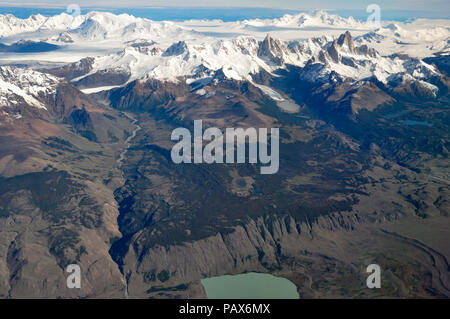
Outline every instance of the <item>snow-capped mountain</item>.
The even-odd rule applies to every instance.
[[[310,81],[316,81],[320,79],[326,79],[330,73],[334,72],[340,76],[356,80],[360,80],[372,77],[383,83],[387,84],[400,75],[408,75],[412,78],[419,79],[428,79],[438,74],[434,67],[418,59],[412,59],[407,57],[401,58],[397,56],[386,57],[381,55],[375,50],[364,44],[360,46],[355,46],[354,41],[348,31],[337,39],[327,44],[326,48],[311,60],[309,62],[310,66],[314,62],[320,64],[315,66],[320,72],[305,73]]]
[[[101,48],[112,47],[115,51],[119,46],[111,44],[123,43],[137,39],[155,40],[159,42],[188,40],[201,42],[202,39],[227,39],[239,36],[251,36],[263,40],[269,29],[274,37],[284,40],[299,40],[304,41],[310,38],[326,35],[331,36],[337,36],[345,30],[350,30],[361,44],[369,44],[382,54],[387,55],[394,53],[406,53],[414,57],[424,57],[436,52],[448,51],[448,39],[450,35],[450,20],[432,20],[420,19],[410,22],[401,22],[383,21],[380,29],[373,30],[372,26],[363,21],[352,18],[345,18],[322,11],[315,11],[310,13],[288,14],[278,19],[259,19],[231,22],[200,20],[195,20],[180,22],[173,22],[167,21],[159,22],[136,17],[126,14],[115,15],[107,12],[91,12],[87,14],[74,17],[65,13],[50,17],[45,17],[41,15],[33,15],[26,19],[20,19],[10,15],[0,15],[0,36],[4,42],[10,43],[19,40],[47,41],[66,44],[73,43],[74,47],[91,43],[100,49],[98,41],[102,42]]]
[[[361,29],[365,29],[369,30],[370,26],[366,25],[364,22],[357,20],[352,17],[344,18],[334,14],[329,14],[322,10],[317,10],[309,13],[287,14],[280,18],[272,19],[257,19],[244,21],[243,24],[247,26],[267,26],[299,28],[318,27],[328,26],[334,28]]]
[[[31,32],[35,31],[44,24],[47,18],[41,15],[33,15],[26,19],[20,19],[10,14],[5,15],[0,15],[0,36],[2,37],[9,36],[26,32]]]
[[[0,108],[15,106],[24,103],[37,108],[46,109],[46,107],[42,101],[43,98],[56,93],[56,88],[60,81],[57,77],[32,70],[13,67],[0,67]]]
[[[272,73],[289,65],[303,68],[302,79],[311,82],[327,82],[331,74],[355,81],[374,78],[385,84],[398,83],[398,79],[405,77],[409,80],[425,82],[435,76],[439,76],[439,72],[432,66],[419,59],[395,56],[383,56],[367,44],[357,45],[348,31],[336,39],[327,37],[310,39],[306,41],[284,41],[267,36],[262,42],[252,37],[240,37],[229,40],[218,40],[201,44],[195,44],[184,41],[175,42],[168,47],[163,47],[156,43],[134,43],[118,53],[95,58],[89,71],[71,81],[76,82],[103,73],[127,74],[127,83],[135,80],[152,79],[176,82],[181,80],[189,83],[202,78],[208,78],[220,69],[226,78],[243,81],[252,81],[253,76],[262,71]],[[437,88],[429,83],[429,87]]]
[[[408,24],[400,23],[390,23],[378,29],[369,32],[356,38],[356,42],[369,45],[376,48],[382,55],[389,55],[397,53],[405,53],[413,57],[424,57],[437,52],[446,53],[450,52],[449,40],[450,38],[450,27],[446,21],[439,25],[429,25],[422,20],[418,20]]]
[[[67,39],[82,41],[96,41],[100,40],[127,41],[141,37],[148,38],[154,38],[179,37],[184,35],[182,34],[191,32],[171,22],[157,22],[124,14],[118,15],[105,12],[91,12],[87,14],[74,17],[65,13],[47,18],[41,15],[35,15],[31,16],[27,19],[19,19],[11,15],[0,15],[0,37],[11,39],[9,38],[24,36],[37,38],[41,40],[45,39],[58,42],[68,42]]]
[[[18,120],[25,116],[32,114],[31,117],[35,117],[39,113],[43,112],[47,113],[49,101],[54,101],[58,86],[61,82],[61,79],[51,75],[39,72],[33,70],[14,67],[5,66],[0,68],[0,124]]]
[[[28,123],[32,123],[36,120],[41,123],[63,123],[71,125],[74,130],[85,129],[89,123],[86,112],[99,112],[98,106],[90,100],[87,96],[71,85],[64,79],[59,77],[27,68],[23,68],[8,66],[0,66],[0,126],[4,127],[9,124],[14,126],[16,123],[22,126]]]
[[[325,83],[331,80],[345,80],[360,81],[374,79],[388,86],[396,86],[405,82],[416,83],[435,95],[438,91],[435,79],[442,76],[435,67],[405,53],[413,46],[420,53],[448,50],[450,27],[435,25],[429,29],[423,20],[410,23],[385,24],[377,30],[371,30],[364,22],[349,18],[344,18],[321,11],[286,16],[278,19],[261,20],[257,19],[231,23],[213,22],[220,28],[229,28],[233,36],[205,31],[200,25],[211,25],[211,22],[201,21],[183,23],[157,22],[124,14],[119,15],[103,12],[92,12],[74,18],[66,13],[48,18],[38,15],[22,20],[9,15],[0,16],[0,29],[5,40],[38,39],[60,44],[65,55],[76,52],[73,56],[83,55],[73,63],[51,71],[58,76],[63,76],[82,89],[89,89],[88,93],[117,86],[121,86],[136,80],[183,81],[189,84],[195,81],[211,79],[218,72],[228,79],[253,82],[255,76],[261,72],[266,72],[275,76],[278,71],[293,66],[303,69],[298,75],[302,80],[314,83]],[[260,30],[267,30],[268,26],[278,36],[279,30],[290,29],[288,39],[265,33],[264,38],[260,38]],[[316,29],[334,31],[327,35],[303,38],[304,33]],[[52,61],[59,58],[58,51],[46,54],[45,60]],[[97,49],[98,54],[83,54],[85,47]],[[343,33],[341,29],[350,29],[360,35],[353,38],[349,31]],[[26,56],[22,59],[43,59],[42,56]],[[290,39],[297,31],[300,35],[294,40]]]
[[[179,36],[184,31],[182,27],[177,26],[171,22],[154,22],[146,19],[138,18],[124,14],[118,16],[107,13],[92,13],[85,16],[85,21],[75,28],[68,31],[71,35],[77,36],[81,39],[87,40],[110,39],[126,39],[128,40],[143,37],[157,39],[163,37]]]

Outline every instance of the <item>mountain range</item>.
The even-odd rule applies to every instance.
[[[0,15],[0,262],[0,298],[163,298],[206,297],[199,280],[209,277],[255,271],[268,272],[291,279],[302,298],[381,298],[386,297],[437,298],[450,297],[449,246],[450,230],[449,163],[449,58],[450,20],[385,21],[377,30],[362,21],[316,11],[273,19],[230,22],[203,20],[157,22],[124,14],[93,12],[75,17],[64,13],[50,18],[38,14],[22,20],[10,15]],[[190,128],[200,118],[205,127],[280,127],[280,171],[272,176],[262,176],[254,164],[175,165],[170,159],[171,133],[177,127]],[[380,264],[384,274],[383,289],[369,291],[365,285],[365,268],[370,264]],[[66,289],[66,266],[75,263],[81,266],[84,285],[80,290]]]

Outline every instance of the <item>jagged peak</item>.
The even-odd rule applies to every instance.
[[[340,35],[337,41],[337,44],[341,47],[346,47],[348,48],[350,52],[354,52],[354,44],[353,39],[349,31],[344,32],[346,33]]]
[[[186,42],[184,41],[180,41],[171,45],[163,54],[163,56],[177,56],[182,54],[186,52],[188,48]]]
[[[261,48],[267,49],[271,49],[271,48],[276,42],[276,40],[272,38],[270,34],[267,34],[263,41],[261,42],[260,47]]]
[[[272,63],[278,65],[282,65],[284,61],[284,49],[288,49],[283,43],[283,42],[277,39],[273,39],[268,33],[266,37],[262,42],[259,47],[258,52],[258,57],[268,60]]]

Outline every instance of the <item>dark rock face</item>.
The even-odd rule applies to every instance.
[[[186,84],[178,85],[168,82],[163,82],[156,80],[143,81],[135,81],[130,83],[124,87],[114,89],[107,93],[107,94],[112,106],[118,109],[126,109],[131,108],[135,110],[141,110],[152,109],[159,105],[164,105],[176,99],[179,94],[183,95],[190,89]]]
[[[69,118],[69,122],[76,128],[84,128],[84,129],[88,128],[92,128],[92,122],[88,112],[83,108],[83,109],[72,112]]]
[[[187,46],[185,42],[184,41],[180,41],[176,43],[175,43],[168,48],[163,54],[163,56],[177,56],[182,54],[186,52],[187,48]]]
[[[352,54],[362,55],[373,58],[377,56],[378,53],[373,48],[369,48],[366,44],[359,47],[355,47],[353,39],[350,33],[348,31],[340,35],[338,39],[332,42],[328,47],[325,52],[319,52],[319,60],[323,63],[327,63],[329,59],[335,63],[342,63],[349,66],[355,67],[355,62],[353,58],[346,57],[343,59],[339,51],[343,50],[345,52]]]
[[[69,81],[73,79],[84,75],[88,73],[92,70],[92,66],[94,62],[94,58],[89,57],[80,60],[80,61],[62,66],[62,67],[46,70],[45,71],[56,76],[65,78]]]
[[[328,56],[332,59],[333,62],[338,63],[340,62],[341,58],[341,57],[338,51],[337,46],[338,44],[335,42],[333,42],[329,47],[326,52],[327,52]]]
[[[355,50],[357,54],[364,55],[371,57],[373,57],[373,58],[377,56],[377,52],[375,49],[371,48],[364,44],[359,47],[356,47]]]
[[[267,35],[260,45],[258,51],[258,57],[265,59],[271,62],[276,65],[282,65],[284,61],[283,58],[283,50],[285,49],[282,44],[281,41],[274,39],[269,35]]]
[[[341,34],[337,41],[337,44],[341,47],[345,46],[348,48],[349,52],[354,53],[355,51],[355,49],[353,39],[349,31],[347,31],[343,34]]]
[[[450,56],[448,55],[438,55],[436,56],[423,59],[425,63],[433,64],[442,72],[448,75],[450,75]]]

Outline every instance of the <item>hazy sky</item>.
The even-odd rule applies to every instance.
[[[271,7],[275,8],[307,10],[313,9],[338,10],[364,10],[368,4],[374,3],[380,5],[382,10],[404,10],[431,11],[450,12],[450,0],[382,0],[378,1],[372,0],[309,0],[305,1],[301,0],[211,0],[135,0],[128,1],[102,0],[70,0],[60,1],[38,0],[26,0],[22,1],[0,0],[0,6],[21,6],[23,5],[37,7],[47,6],[52,7],[62,7],[72,3],[85,7],[150,7],[159,6],[164,7],[173,6],[186,7],[190,6],[205,7]]]

